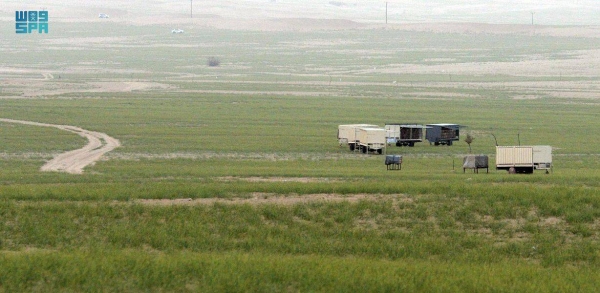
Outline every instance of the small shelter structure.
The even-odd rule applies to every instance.
[[[489,157],[486,155],[468,155],[464,157],[463,162],[463,172],[464,174],[466,169],[473,169],[473,173],[478,173],[478,170],[481,169],[485,168],[486,169],[486,173],[489,173]]]
[[[402,156],[400,155],[386,155],[385,162],[385,164],[387,168],[387,170],[401,170],[402,158]]]

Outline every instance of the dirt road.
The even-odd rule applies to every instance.
[[[104,154],[120,146],[119,140],[111,137],[104,133],[96,132],[83,129],[75,126],[50,124],[26,121],[0,118],[0,122],[15,123],[37,126],[50,127],[54,127],[63,130],[70,131],[88,139],[88,144],[81,148],[58,155],[41,167],[41,171],[58,171],[76,174],[83,174],[83,168],[97,161]]]

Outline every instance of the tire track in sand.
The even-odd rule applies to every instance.
[[[104,133],[96,132],[83,129],[75,126],[50,124],[19,120],[0,118],[0,122],[14,123],[46,127],[54,127],[63,130],[75,133],[88,139],[88,144],[82,148],[57,155],[40,168],[41,171],[57,171],[75,174],[79,174],[83,173],[83,169],[87,166],[99,160],[102,155],[120,146],[119,140],[111,137]]]

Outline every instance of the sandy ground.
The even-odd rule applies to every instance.
[[[76,174],[81,174],[86,166],[93,164],[104,154],[120,146],[120,142],[116,139],[109,136],[103,133],[86,130],[75,126],[49,124],[27,121],[0,118],[0,122],[15,123],[46,127],[54,127],[63,130],[75,133],[88,139],[88,143],[83,148],[71,151],[58,155],[41,167],[41,171],[58,171]]]

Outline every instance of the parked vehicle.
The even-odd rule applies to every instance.
[[[427,127],[417,124],[386,123],[385,127],[386,133],[386,139],[388,144],[394,144],[399,147],[402,146],[406,146],[413,147],[416,142],[423,142],[423,137],[424,131]]]
[[[521,173],[533,173],[534,170],[546,170],[547,174],[552,168],[552,146],[496,146],[496,169],[501,170],[506,170],[510,172]]]
[[[371,151],[377,152],[378,154],[382,154],[384,149],[386,145],[386,133],[385,129],[381,128],[374,128],[364,127],[362,128],[358,128],[357,137],[356,136],[359,150],[363,153],[367,153]]]
[[[460,134],[460,128],[465,126],[455,124],[451,124],[444,123],[440,124],[428,124],[427,126],[426,139],[432,144],[437,145],[446,145],[451,146],[453,143],[453,141],[458,141]]]
[[[365,127],[373,128],[377,128],[377,125],[367,124],[349,124],[345,125],[339,125],[338,128],[338,135],[337,135],[340,146],[347,144],[352,152],[355,150],[357,143],[357,136],[358,128]]]

